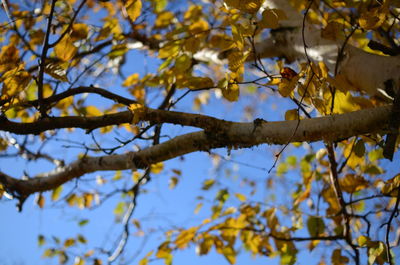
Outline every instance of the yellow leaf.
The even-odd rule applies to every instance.
[[[11,45],[4,46],[1,48],[0,57],[0,72],[4,72],[16,67],[16,66],[20,59],[19,56],[19,51],[15,46],[10,44]]]
[[[229,69],[233,72],[236,72],[241,66],[242,68],[245,61],[249,54],[250,53],[245,53],[238,51],[234,52],[229,53],[228,58],[228,65]]]
[[[211,36],[209,43],[213,48],[217,48],[223,51],[227,50],[232,48],[234,43],[233,42],[232,38],[224,34],[217,34]]]
[[[45,203],[45,199],[43,195],[41,193],[39,194],[38,195],[36,199],[36,204],[41,208],[43,208]]]
[[[86,116],[101,116],[103,114],[97,107],[93,106],[88,106],[85,108]]]
[[[177,42],[172,42],[165,45],[160,49],[158,53],[158,57],[161,59],[175,57],[179,53],[181,48],[179,43]]]
[[[180,72],[184,72],[190,68],[192,64],[192,59],[186,54],[184,54],[176,58],[175,67],[175,69]]]
[[[186,77],[186,79],[179,81],[181,82],[178,87],[186,87],[190,89],[195,89],[210,88],[214,87],[214,84],[211,78],[207,77],[200,77],[188,76],[190,77]]]
[[[132,22],[136,22],[134,21],[140,16],[141,12],[142,4],[141,0],[127,0],[125,4],[126,12],[127,10],[128,15]]]
[[[345,93],[338,90],[336,90],[334,96],[334,105],[333,112],[339,114],[350,112],[352,112],[360,109],[360,108],[353,100],[353,98],[350,92]],[[330,106],[332,102],[331,97],[332,99],[332,95],[329,91],[329,93],[325,95],[326,100],[328,100]]]
[[[278,87],[278,91],[282,97],[288,97],[292,95],[295,88],[297,84],[300,77],[300,75],[298,75],[296,76],[290,80],[283,78],[279,84]]]
[[[264,2],[261,0],[225,0],[225,3],[229,6],[238,9],[243,12],[250,13],[255,13],[260,9],[261,5]]]
[[[348,264],[349,260],[350,259],[345,256],[342,256],[341,253],[341,249],[335,249],[332,254],[331,259],[332,265],[341,265]]]
[[[187,11],[185,12],[184,17],[185,20],[196,21],[201,17],[202,13],[202,7],[199,5],[190,5]]]
[[[221,89],[223,96],[223,97],[229,101],[233,102],[238,100],[240,94],[239,85],[235,83],[229,82],[227,86]]]
[[[202,207],[203,207],[203,203],[198,203],[195,208],[194,213],[197,214],[198,214]]]
[[[37,29],[39,30],[33,30],[29,32],[30,44],[33,45],[42,45],[45,35],[44,31],[41,29]]]
[[[195,236],[198,229],[198,227],[193,227],[186,230],[183,230],[177,237],[174,243],[175,243],[176,246],[181,249],[186,248],[189,243]]]
[[[90,208],[92,206],[93,198],[94,200],[94,195],[91,193],[86,193],[83,195],[84,203],[84,207],[86,208]]]
[[[0,76],[0,81],[3,81],[2,95],[14,96],[26,88],[31,80],[31,76],[28,72],[23,69],[22,65],[20,65],[15,68],[10,70],[3,74],[3,76]]]
[[[290,120],[299,120],[300,118],[299,113],[297,109],[293,109],[286,111],[285,116],[285,120],[289,121]]]
[[[287,19],[286,15],[285,14],[282,10],[276,9],[268,9],[268,8],[264,10],[262,14],[262,18],[259,24],[261,28],[269,28],[274,29],[279,27],[279,20]]]
[[[147,257],[144,258],[139,261],[139,265],[147,265],[148,263],[149,262]]]
[[[155,256],[160,259],[164,259],[165,264],[167,265],[171,265],[172,263],[172,259],[173,257],[171,253],[172,250],[171,249],[168,245],[164,243],[159,248]]]
[[[222,248],[222,253],[227,260],[230,264],[235,264],[236,260],[236,253],[234,249],[230,246],[229,246]]]
[[[132,122],[133,124],[137,124],[142,119],[142,115],[143,115],[145,111],[145,107],[142,104],[136,103],[129,105],[129,110],[133,113],[133,117]]]
[[[75,239],[71,238],[69,238],[65,240],[64,243],[64,247],[67,248],[73,246],[75,243]]]
[[[361,248],[362,247],[363,247],[367,245],[370,241],[369,237],[363,236],[362,235],[358,237],[357,240],[357,241]]]
[[[63,61],[69,61],[74,57],[78,50],[78,48],[74,46],[70,36],[66,35],[68,36],[64,36],[62,40],[55,46],[54,50],[57,57]]]
[[[85,39],[87,37],[89,30],[88,25],[81,23],[75,23],[77,24],[73,24],[72,28],[72,32],[71,32],[70,36],[73,41]]]
[[[169,187],[170,189],[174,189],[178,183],[179,181],[180,180],[176,177],[171,177],[169,181]]]
[[[125,81],[124,81],[122,85],[125,87],[129,87],[138,83],[139,79],[139,74],[137,73],[135,73],[127,77]]]
[[[174,13],[167,11],[165,11],[158,14],[156,19],[155,22],[155,28],[163,28],[169,26],[172,22],[172,21],[175,17]]]
[[[239,26],[241,25],[232,25],[231,28],[233,40],[235,44],[237,49],[242,50],[243,50],[244,46],[244,39],[242,31],[242,27]]]
[[[383,5],[383,6],[371,9],[370,11],[364,12],[362,13],[360,18],[359,19],[359,23],[362,28],[367,30],[371,30],[375,29],[379,27],[384,23],[386,19],[386,15],[387,15],[389,10],[387,9],[385,5]],[[390,1],[385,1],[388,2]]]
[[[51,196],[51,200],[55,201],[56,200],[58,199],[63,189],[63,188],[61,185],[57,187],[58,188],[53,189]]]
[[[152,164],[151,167],[151,173],[156,174],[162,173],[160,172],[163,170],[164,166],[163,162],[158,162],[160,163]]]
[[[75,194],[71,194],[66,200],[66,201],[70,207],[71,206],[72,206],[76,204],[77,200],[77,196]]]
[[[240,193],[235,193],[236,198],[238,198],[241,202],[245,202],[247,200],[246,196]]]
[[[202,19],[201,19],[196,22],[190,25],[188,29],[191,34],[198,34],[207,31],[209,29],[209,25],[208,22]]]
[[[54,78],[61,81],[65,82],[69,82],[69,81],[66,75],[66,70],[63,66],[62,64],[56,63],[47,63],[44,70],[46,74],[48,74]]]

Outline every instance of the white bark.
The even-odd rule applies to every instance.
[[[307,55],[310,60],[317,61],[323,61],[327,66],[333,76],[337,60],[338,54],[344,44],[343,40],[334,41],[325,39],[321,37],[321,30],[315,26],[306,22],[303,30],[303,16],[289,4],[287,0],[266,0],[265,5],[271,8],[282,9],[286,14],[289,20],[284,20],[280,22],[280,26],[285,27],[292,27],[295,29],[289,30],[284,30],[275,34],[271,34],[271,38],[256,44],[256,51],[263,57],[268,57],[283,56],[291,60],[303,61],[307,60],[304,44],[306,44]],[[343,59],[339,62],[338,73],[357,89],[365,92],[372,96],[382,95],[381,91],[385,89],[385,81],[392,79],[395,83],[397,89],[400,85],[400,56],[384,56],[368,53],[359,48],[346,44],[343,50]]]

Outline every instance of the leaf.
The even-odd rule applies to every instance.
[[[125,203],[123,202],[119,202],[115,208],[114,209],[113,213],[118,216],[122,215],[124,213],[125,209]]]
[[[89,32],[89,28],[88,25],[81,23],[77,23],[72,25],[72,31],[70,35],[72,41],[80,40],[88,38],[87,37]]]
[[[66,203],[67,202],[69,206],[71,206],[75,205],[77,201],[77,197],[76,194],[72,194],[66,199]]]
[[[82,227],[83,226],[87,225],[89,223],[89,219],[83,219],[79,221],[78,224],[78,225]]]
[[[132,22],[135,22],[138,17],[140,16],[142,7],[142,1],[140,0],[127,0],[125,4],[126,12],[127,10],[128,15]]]
[[[371,9],[371,10],[366,12],[362,12],[361,15],[359,19],[359,23],[362,28],[366,30],[371,30],[376,29],[382,25],[385,21],[387,15],[389,11],[385,4],[383,6]]]
[[[235,193],[235,197],[241,201],[241,202],[245,202],[247,200],[246,196],[240,193]]]
[[[225,0],[225,3],[229,6],[238,9],[243,12],[252,14],[257,12],[260,8],[263,2],[262,0]]]
[[[288,97],[293,95],[293,92],[295,88],[298,83],[298,81],[300,78],[300,76],[298,75],[296,76],[290,80],[283,78],[279,84],[278,86],[278,90],[279,94],[283,97]]]
[[[36,203],[39,207],[43,209],[45,203],[45,199],[43,195],[42,195],[40,192],[36,198]]]
[[[353,174],[346,174],[344,178],[340,179],[340,181],[339,181],[343,191],[347,192],[348,193],[354,193],[362,190],[369,187],[369,182],[366,180],[361,176]]]
[[[3,83],[2,91],[2,95],[15,96],[26,88],[30,82],[32,78],[30,74],[25,70],[24,70],[22,65],[20,65],[6,72],[0,77],[0,81],[4,82]]]
[[[12,44],[4,46],[1,48],[0,57],[0,72],[5,72],[13,68],[17,65],[20,60],[19,55],[19,50]]]
[[[72,40],[70,36],[66,35],[67,36],[64,36],[62,40],[55,46],[54,51],[57,57],[63,61],[69,61],[74,57],[78,50],[79,49],[75,46],[74,45]]]
[[[91,105],[92,106],[88,106],[84,109],[84,113],[89,117],[100,116],[104,113],[102,112],[96,107]]]
[[[190,25],[188,29],[189,32],[194,35],[194,34],[198,34],[207,31],[209,29],[209,25],[208,22],[202,19],[201,19],[196,22]]]
[[[316,237],[321,235],[324,233],[325,229],[325,225],[323,219],[320,217],[312,216],[308,218],[307,222],[307,226],[309,233],[312,237]]]
[[[198,203],[195,208],[194,213],[197,214],[198,214],[202,207],[203,207],[203,203]]]
[[[172,249],[168,246],[168,242],[164,243],[159,247],[157,252],[156,252],[155,256],[160,259],[164,259],[165,264],[167,265],[171,265],[172,263],[172,259],[173,257],[171,253]]]
[[[164,168],[164,166],[163,162],[158,162],[160,163],[152,164],[151,167],[151,173],[156,174],[157,174],[161,173]]]
[[[187,88],[195,90],[196,89],[203,89],[210,88],[214,87],[214,84],[211,78],[207,77],[202,77],[188,76],[190,77],[186,77],[184,80],[183,79],[179,85],[179,87],[187,87]]]
[[[75,239],[71,238],[69,238],[65,240],[64,243],[64,247],[67,248],[72,246],[75,245]]]
[[[45,73],[60,81],[67,82],[69,82],[68,78],[66,74],[67,73],[66,70],[61,64],[57,63],[47,63],[44,70]]]
[[[202,185],[202,189],[204,190],[208,190],[215,184],[215,180],[213,179],[207,179],[209,180],[205,180]]]
[[[361,139],[359,139],[356,143],[354,147],[354,151],[353,149],[355,155],[359,157],[363,157],[365,154],[366,149],[365,146],[364,141]]]
[[[78,242],[82,244],[86,244],[87,242],[86,238],[82,235],[80,233],[77,237]]]
[[[341,250],[339,249],[335,249],[332,254],[331,259],[332,265],[341,265],[348,264],[349,260],[350,259],[346,257],[341,255]]]
[[[136,103],[129,105],[129,110],[133,113],[133,117],[132,122],[134,124],[140,123],[138,122],[142,120],[142,116],[145,112],[145,108],[142,104]]]
[[[279,27],[279,20],[287,19],[287,18],[285,14],[282,10],[276,9],[270,9],[268,8],[264,10],[262,14],[262,18],[259,24],[261,28],[268,28],[275,29]]]
[[[193,227],[186,230],[181,231],[179,235],[177,237],[174,243],[180,249],[186,248],[190,242],[195,236],[198,229],[198,227]]]
[[[237,84],[232,80],[233,81],[228,82],[226,86],[221,88],[222,93],[223,97],[229,101],[233,102],[238,100],[240,93],[239,85]],[[218,87],[220,87],[219,85]]]
[[[155,22],[155,28],[163,28],[169,26],[172,22],[175,17],[174,13],[167,11],[165,11],[158,14],[156,19]]]
[[[236,262],[236,255],[237,255],[235,251],[231,246],[227,246],[222,249],[222,253],[227,260],[230,264],[235,264]]]
[[[38,245],[39,247],[44,245],[46,242],[45,237],[43,235],[39,235],[37,241],[38,239]]]
[[[180,52],[181,46],[179,42],[175,41],[176,42],[173,42],[166,44],[159,49],[158,53],[158,57],[161,59],[175,57]]]
[[[362,235],[357,238],[357,243],[361,246],[359,247],[363,247],[365,246],[370,242],[370,238],[369,237],[363,236]]]
[[[178,178],[174,176],[175,177],[171,177],[169,180],[169,187],[170,189],[174,189],[178,183],[179,181],[179,179]]]
[[[287,121],[294,120],[298,120],[300,119],[299,112],[297,109],[292,109],[285,112],[285,120]]]
[[[59,197],[63,189],[63,186],[61,185],[57,187],[58,188],[53,189],[51,196],[51,200],[54,201],[58,200]]]

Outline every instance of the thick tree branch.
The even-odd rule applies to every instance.
[[[387,106],[367,109],[349,113],[302,120],[297,132],[290,142],[303,141],[315,141],[327,139],[335,141],[357,135],[362,134],[378,132],[386,133],[388,129],[387,125],[390,114],[391,106]],[[22,123],[10,121],[4,116],[0,118],[0,130],[7,131],[11,133],[23,135],[32,134],[38,134],[50,130],[69,128],[79,128],[89,130],[93,130],[102,127],[132,122],[133,116],[132,111],[124,111],[119,113],[107,114],[102,116],[88,117],[67,116],[65,117],[49,117],[30,123]],[[254,126],[254,123],[240,123],[227,121],[204,115],[145,108],[140,115],[140,120],[158,124],[163,123],[168,123],[186,126],[190,126],[204,129],[208,131],[220,132],[234,125],[236,129],[240,129]],[[283,122],[266,122],[256,126],[271,140],[264,143],[282,144],[290,139],[286,136],[292,134],[298,121],[285,121]],[[299,140],[300,133],[305,135]],[[275,133],[280,133],[285,132],[283,136]]]
[[[151,164],[167,160],[197,151],[209,151],[210,149],[223,147],[244,148],[266,143],[271,144],[286,144],[290,139],[290,142],[317,141],[323,140],[332,141],[348,138],[355,135],[385,131],[390,113],[390,106],[368,109],[351,113],[301,120],[300,124],[296,121],[272,122],[262,122],[261,124],[229,122],[202,115],[149,109],[143,115],[144,119],[155,123],[162,122],[199,127],[206,130],[178,136],[170,140],[137,152],[130,152],[125,154],[94,157],[87,157],[79,159],[66,166],[59,167],[50,172],[44,173],[27,180],[21,180],[10,177],[3,173],[0,174],[0,181],[8,191],[21,195],[27,196],[32,193],[50,190],[70,180],[95,171],[118,170],[145,168]],[[79,125],[85,128],[90,128],[96,125],[108,125],[115,124],[115,119],[125,120],[126,123],[133,119],[131,112],[127,111],[122,113],[90,118],[72,117],[47,119],[39,121],[30,125],[24,123],[22,128],[17,127],[22,124],[6,121],[0,121],[0,128],[12,129],[17,131],[30,130],[34,127],[42,128],[56,124],[65,128]]]

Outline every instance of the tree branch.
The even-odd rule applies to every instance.
[[[296,121],[272,122],[264,122],[255,128],[253,123],[243,123],[229,122],[206,116],[195,114],[149,109],[144,114],[144,119],[155,123],[160,122],[166,122],[203,128],[205,131],[194,132],[179,136],[167,141],[140,151],[117,155],[110,155],[95,157],[85,157],[77,160],[68,165],[57,168],[53,171],[41,174],[27,180],[19,180],[0,172],[0,181],[8,191],[27,196],[33,193],[51,190],[68,181],[91,172],[110,170],[142,169],[152,164],[167,160],[197,151],[209,151],[210,149],[224,147],[245,148],[265,143],[272,144],[285,144],[289,141],[294,142],[329,140],[333,141],[350,137],[356,135],[371,133],[384,130],[388,119],[390,106],[372,109],[367,109],[351,113],[301,120],[300,124]],[[133,116],[129,110],[121,113],[106,115],[99,117],[72,117],[48,118],[33,123],[21,124],[6,120],[0,121],[0,129],[21,132],[40,132],[40,129],[60,127],[66,128],[71,127],[92,128],[100,125],[104,126],[115,124],[116,119],[127,122],[131,121]]]

